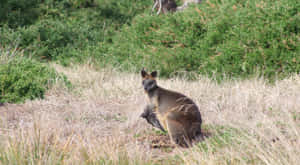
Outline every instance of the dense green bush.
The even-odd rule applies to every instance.
[[[226,1],[210,0],[199,5],[191,7],[183,12],[159,16],[151,16],[147,14],[143,14],[136,17],[133,21],[131,25],[124,26],[119,34],[114,37],[112,46],[108,50],[104,56],[106,61],[112,61],[114,64],[126,69],[133,67],[139,69],[145,66],[154,69],[160,70],[163,76],[169,76],[173,73],[179,71],[194,71],[198,73],[206,74],[220,78],[224,75],[231,77],[246,77],[250,75],[259,73],[264,76],[269,78],[273,78],[277,75],[284,76],[294,72],[300,72],[300,17],[299,13],[300,7],[300,2],[296,0],[250,0],[230,0]]]
[[[254,74],[258,74],[270,78],[278,76],[283,77],[295,72],[300,72],[300,23],[299,11],[300,7],[300,2],[296,0],[230,0],[224,1],[216,0],[204,1],[198,5],[191,6],[183,12],[158,16],[149,14],[153,0],[61,0],[57,1],[51,0],[40,0],[19,1],[18,5],[16,0],[4,0],[0,17],[0,45],[16,45],[37,59],[58,61],[62,64],[68,64],[72,62],[84,62],[88,60],[98,64],[106,64],[116,66],[123,70],[139,69],[143,67],[160,70],[161,76],[170,76],[179,72],[184,71],[206,74],[221,79],[225,75],[231,77],[247,77]],[[4,15],[9,11],[22,11],[23,15]],[[34,16],[27,15],[27,8],[35,8]]]
[[[26,23],[26,26],[20,22],[19,26],[15,25],[19,22],[14,22],[14,28],[11,28],[11,24],[4,21],[2,21],[2,28],[0,25],[0,45],[16,45],[25,50],[25,54],[29,54],[39,59],[48,60],[53,60],[58,61],[63,64],[68,64],[73,61],[78,62],[85,61],[89,58],[100,54],[96,52],[92,51],[102,45],[103,41],[110,42],[113,35],[124,23],[129,23],[132,18],[137,14],[143,12],[148,5],[151,0],[142,1],[136,0],[128,0],[124,1],[114,0],[106,1],[108,0],[65,0],[57,1],[51,0],[39,1],[35,0],[40,4],[33,6],[38,6],[39,11],[39,19],[34,21],[34,23]],[[28,4],[22,1],[21,0],[20,4]],[[8,0],[9,4],[14,0]],[[25,17],[29,19],[31,17]]]
[[[16,28],[15,27],[28,25],[33,23],[37,20],[39,15],[41,11],[39,7],[41,0],[0,0],[0,27],[5,24],[12,28]]]
[[[21,48],[25,49],[25,53],[30,54],[35,57],[42,59],[49,60],[60,60],[63,64],[68,63],[72,59],[77,60],[81,60],[85,58],[82,51],[89,46],[93,46],[96,42],[102,38],[101,34],[97,31],[93,30],[94,27],[87,25],[86,27],[82,22],[76,21],[72,21],[66,22],[51,20],[43,20],[28,28],[20,27],[15,30],[10,30],[5,28],[1,31],[2,35],[2,43],[7,44],[12,44],[14,41]]]
[[[66,78],[66,77],[60,74],[56,73],[56,71],[41,63],[36,61],[29,58],[24,58],[19,56],[13,57],[7,57],[6,53],[1,49],[0,56],[0,103],[6,103],[4,102],[13,103],[18,103],[23,102],[27,99],[43,98],[46,91],[49,87],[59,80],[63,82],[66,86],[70,87],[70,82]]]

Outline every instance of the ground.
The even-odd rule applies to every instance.
[[[61,66],[52,64],[55,69],[66,74],[74,88],[70,90],[59,84],[50,89],[43,100],[28,101],[23,104],[3,104],[0,108],[0,164],[61,164],[210,164],[297,164],[300,160],[300,142],[299,138],[300,128],[300,78],[296,75],[286,79],[278,81],[273,84],[267,84],[264,80],[257,78],[246,80],[227,81],[219,84],[207,78],[199,77],[198,81],[189,81],[178,78],[164,80],[159,78],[158,83],[165,88],[175,90],[185,94],[193,99],[199,107],[204,121],[203,129],[208,136],[199,143],[188,149],[179,148],[172,145],[169,140],[168,136],[153,128],[143,119],[139,117],[148,101],[142,88],[140,74],[121,73],[112,69],[104,69],[98,72],[88,65],[77,66],[65,68]]]

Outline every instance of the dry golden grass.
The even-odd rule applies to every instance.
[[[99,71],[92,70],[88,65],[66,68],[56,65],[52,65],[60,72],[65,73],[74,85],[73,91],[69,91],[59,84],[50,90],[44,100],[29,101],[21,105],[7,104],[0,107],[0,164],[214,164],[289,164],[293,165],[300,162],[300,77],[296,76],[277,82],[273,85],[266,84],[264,80],[258,79],[226,82],[218,84],[206,78],[200,78],[196,81],[190,82],[177,78],[166,80],[157,80],[161,86],[181,92],[191,97],[199,106],[204,122],[204,129],[212,135],[190,149],[175,148],[165,149],[161,148],[155,149],[151,148],[148,139],[138,140],[141,136],[145,137],[151,134],[155,134],[150,125],[139,116],[142,112],[147,100],[142,88],[140,75],[120,73],[110,69]]]

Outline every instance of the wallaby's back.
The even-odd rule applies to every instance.
[[[174,114],[169,117],[175,117],[172,119],[179,120],[183,120],[187,118],[192,122],[195,121],[201,121],[201,116],[198,108],[194,102],[189,98],[182,94],[174,91],[168,90],[160,87],[157,89],[158,103],[158,113],[161,115],[166,115],[164,114],[169,113]]]

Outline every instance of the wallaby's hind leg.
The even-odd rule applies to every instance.
[[[187,134],[187,133],[184,128],[182,124],[176,121],[171,119],[167,119],[166,124],[167,124],[167,128],[171,141],[172,141],[178,145],[182,147],[187,147],[191,146],[191,141]]]

